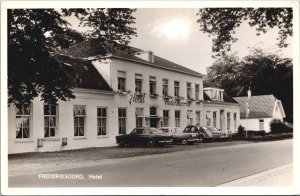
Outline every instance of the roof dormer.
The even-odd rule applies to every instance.
[[[223,98],[224,90],[219,88],[211,87],[206,87],[208,88],[203,88],[203,91],[211,100],[216,101],[222,101],[223,103],[224,99]]]

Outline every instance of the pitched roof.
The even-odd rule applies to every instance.
[[[67,57],[68,56],[56,55],[55,54],[55,59],[60,62],[64,63],[65,66],[62,68],[65,70],[76,79],[76,82],[75,87],[80,88],[82,88],[100,90],[112,91],[111,87],[110,87],[102,76],[96,69],[93,64],[89,61],[80,60]]]
[[[253,96],[248,100],[250,113],[249,111],[248,119],[249,118],[255,118],[272,117],[273,115],[274,105],[275,107],[276,98],[272,95],[261,95],[259,96]],[[246,118],[246,101],[247,97],[233,97],[233,99],[237,101],[240,105],[240,117],[242,118]]]
[[[202,74],[197,72],[177,64],[167,60],[158,56],[154,55],[154,63],[141,59],[134,55],[135,52],[142,52],[143,50],[137,48],[131,47],[130,48],[131,51],[123,51],[115,49],[112,50],[112,57],[117,57],[126,58],[124,59],[135,61],[154,66],[157,66],[162,68],[171,70],[188,74],[192,75],[201,76],[199,77],[205,76]],[[69,48],[68,50],[64,51],[65,56],[66,55],[70,55],[74,57],[87,57],[96,56],[100,54],[100,52],[98,52],[102,49],[97,45],[97,42],[93,39],[89,39],[91,40],[84,41],[76,45]]]

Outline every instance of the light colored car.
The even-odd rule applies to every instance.
[[[192,144],[200,141],[199,136],[200,135],[196,132],[188,132],[184,131],[182,132],[180,128],[176,127],[161,127],[160,130],[167,134],[172,136],[173,138],[173,143],[180,143],[184,145],[188,144]]]
[[[216,128],[217,127],[207,126],[202,126],[201,129],[205,134],[204,133],[204,138],[210,139],[223,138],[227,137],[226,132],[224,131],[222,131]]]

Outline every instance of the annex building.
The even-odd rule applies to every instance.
[[[44,103],[38,97],[29,105],[24,105],[20,110],[12,105],[8,109],[8,126],[9,130],[8,149],[9,153],[53,151],[93,147],[116,146],[115,135],[130,133],[133,128],[142,126],[157,127],[178,127],[182,129],[191,124],[197,124],[216,127],[229,132],[235,132],[240,122],[240,108],[237,102],[227,97],[222,89],[212,88],[203,88],[203,75],[199,73],[154,55],[151,51],[144,52],[136,48],[134,53],[127,53],[114,51],[104,59],[98,58],[94,43],[90,40],[74,46],[64,53],[56,56],[57,60],[64,62],[65,68],[76,77],[77,86],[73,91],[76,98],[68,102],[60,101],[55,105]]]

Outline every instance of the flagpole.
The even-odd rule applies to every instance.
[[[249,90],[247,91],[246,104],[246,125],[245,129],[246,133],[246,139],[247,137],[247,122],[248,116],[250,112],[250,108],[249,101],[251,97],[251,92],[250,87],[249,85]]]
[[[247,137],[247,125],[248,111],[248,96],[246,99],[246,124],[245,128],[246,134],[246,139]]]

